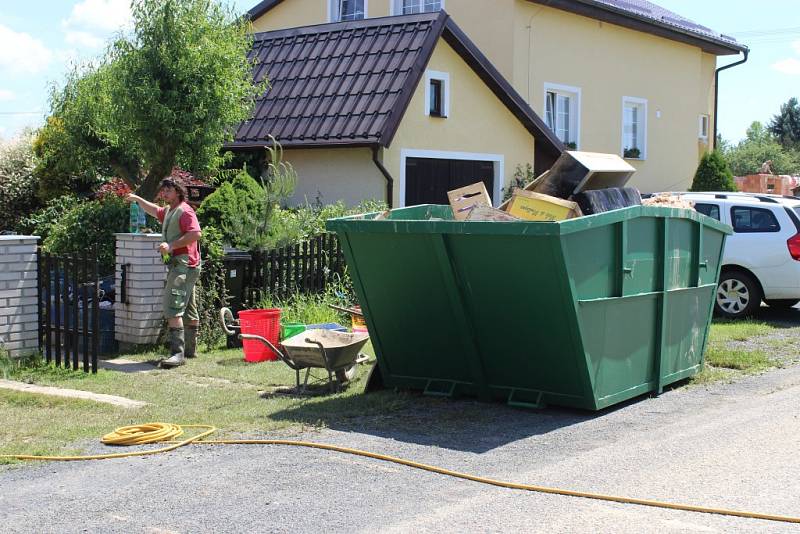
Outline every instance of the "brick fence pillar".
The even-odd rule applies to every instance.
[[[37,271],[37,244],[40,237],[12,235],[8,236],[0,236],[0,343],[9,353],[11,357],[20,357],[32,354],[39,351],[38,338]]]
[[[116,277],[115,290],[116,294],[115,315],[115,339],[124,344],[140,345],[156,343],[163,323],[162,296],[167,270],[158,252],[158,246],[162,241],[161,234],[129,234],[121,233],[116,235]],[[125,289],[122,288],[122,266],[126,266]],[[126,301],[121,301],[124,290]]]

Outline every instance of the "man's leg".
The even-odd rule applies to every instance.
[[[186,303],[186,289],[187,275],[184,270],[177,266],[170,268],[165,286],[163,304],[164,314],[168,321],[170,349],[170,357],[161,362],[161,366],[167,368],[176,367],[185,364],[185,345],[183,317]]]
[[[200,267],[187,274],[187,293],[188,295],[184,317],[185,347],[184,353],[186,358],[194,358],[196,355],[196,349],[200,323],[199,318],[198,294],[196,283],[199,276]]]

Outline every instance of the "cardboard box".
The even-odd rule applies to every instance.
[[[577,203],[550,196],[523,190],[517,188],[507,210],[509,214],[524,220],[535,221],[555,221],[568,219],[581,216],[582,215]]]
[[[455,220],[461,221],[466,220],[472,208],[478,206],[486,206],[491,207],[491,200],[483,182],[480,182],[454,190],[448,192],[448,199],[454,215]]]

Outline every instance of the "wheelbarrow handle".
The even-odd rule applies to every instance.
[[[353,308],[348,308],[332,304],[328,304],[329,307],[335,310],[353,315],[362,317],[364,316],[363,312]]]
[[[237,333],[233,330],[235,329],[241,328],[235,324],[236,322],[233,317],[233,314],[229,308],[223,307],[219,312],[221,324],[223,329],[227,335],[234,335]]]
[[[298,370],[302,368],[297,365],[285,354],[277,348],[267,339],[261,336],[250,334],[239,334],[238,338],[242,340],[251,340],[258,341],[270,348],[271,351],[282,361],[294,370]]]

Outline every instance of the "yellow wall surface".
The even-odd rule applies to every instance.
[[[425,89],[424,77],[416,89],[414,95],[389,148],[384,151],[383,162],[395,179],[394,206],[401,206],[401,192],[404,187],[402,157],[404,151],[430,151],[445,159],[486,159],[481,156],[494,155],[501,156],[503,166],[502,181],[495,180],[495,188],[504,187],[512,177],[517,164],[533,163],[534,138],[448,44],[440,39],[426,69],[448,73],[450,86],[450,110],[447,118],[425,116]],[[410,153],[411,157],[432,157],[416,153]],[[495,193],[495,204],[499,197]]]
[[[296,205],[315,202],[318,197],[324,205],[342,200],[348,205],[353,206],[364,200],[374,199],[385,200],[386,182],[383,176],[373,162],[371,150],[366,148],[340,148],[338,149],[285,149],[284,160],[292,164],[298,175],[298,184],[289,204]]]
[[[709,136],[713,135],[713,109],[715,56],[692,46],[522,0],[497,0],[477,2],[473,0],[444,0],[444,8],[539,115],[544,116],[544,85],[548,83],[577,87],[581,90],[579,150],[622,154],[622,104],[624,96],[647,99],[647,160],[627,160],[638,169],[630,183],[645,192],[685,189],[689,186],[700,157],[711,145],[698,140],[699,115],[710,115]],[[255,22],[258,29],[273,29],[326,22],[328,14],[327,0],[286,0]],[[389,13],[390,0],[368,0],[368,17],[381,16]],[[475,101],[475,110],[483,106],[483,102]]]
[[[581,88],[581,98],[579,150],[622,154],[622,102],[624,96],[647,99],[647,160],[627,160],[638,169],[629,184],[645,192],[686,189],[690,184],[698,162],[698,121],[701,114],[711,115],[713,108],[713,76],[716,58],[695,47],[520,0],[517,4],[515,35],[513,86],[526,98],[537,113],[544,115],[545,82]]]

